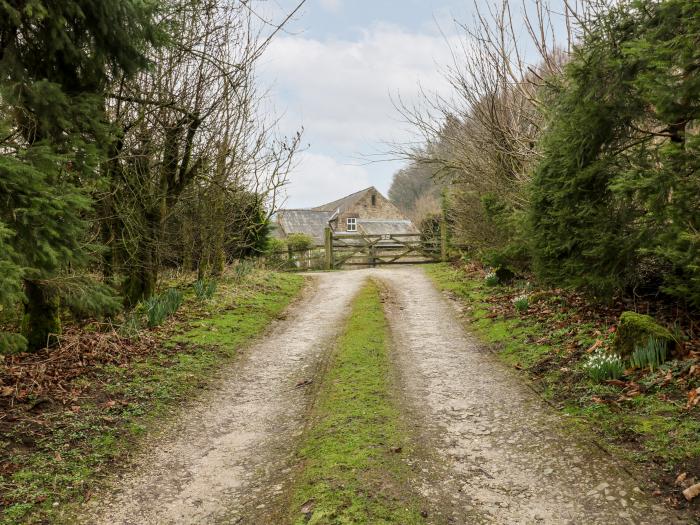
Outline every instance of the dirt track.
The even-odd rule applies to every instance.
[[[111,496],[98,497],[84,523],[107,525],[138,525],[246,523],[245,517],[282,489],[276,482],[288,464],[288,456],[293,453],[293,444],[303,428],[303,419],[308,401],[305,390],[296,386],[298,382],[312,378],[320,358],[341,326],[353,297],[361,286],[365,276],[360,273],[349,273],[341,278],[334,274],[322,274],[315,277],[316,284],[261,341],[245,351],[244,355],[221,379],[220,387],[187,408],[175,427],[168,430],[132,467],[129,474],[116,482]]]
[[[313,287],[270,332],[222,375],[221,386],[190,406],[173,429],[167,429],[124,477],[116,481],[110,496],[97,497],[84,522],[117,525],[250,523],[250,515],[265,515],[265,506],[284,490],[283,481],[310,401],[303,388],[295,387],[300,380],[311,379],[343,324],[351,300],[366,278],[373,275],[387,285],[389,297],[386,305],[395,344],[393,352],[399,395],[425,455],[417,460],[416,484],[434,505],[428,521],[459,524],[486,523],[610,524],[629,523],[642,524],[677,523],[672,516],[637,492],[637,482],[600,450],[566,432],[560,416],[546,405],[515,376],[464,332],[449,302],[439,294],[419,267],[315,274]]]
[[[394,353],[403,394],[420,435],[445,463],[420,480],[425,494],[442,502],[445,521],[458,524],[487,523],[510,524],[676,524],[674,517],[638,492],[637,482],[606,454],[590,442],[582,441],[566,429],[562,417],[547,405],[516,376],[465,332],[456,318],[454,309],[420,270],[406,268],[380,274],[392,293],[387,308],[396,346]]]

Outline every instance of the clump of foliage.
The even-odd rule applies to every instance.
[[[617,4],[594,20],[559,83],[559,94],[554,98],[547,132],[541,143],[542,160],[536,168],[532,185],[531,226],[533,252],[537,273],[547,281],[584,288],[602,296],[633,287],[654,287],[700,308],[700,155],[700,106],[697,95],[700,90],[698,33],[700,26],[696,2],[687,0],[637,0]]]
[[[529,307],[529,299],[527,295],[521,295],[513,299],[513,304],[517,312],[522,313],[526,312]]]
[[[270,255],[278,254],[287,250],[287,244],[284,239],[282,239],[275,237],[270,237],[267,241],[265,246],[264,253],[269,256]]]
[[[255,265],[253,261],[249,260],[241,260],[233,267],[234,277],[235,282],[239,283],[243,281],[243,279],[254,271]]]
[[[624,364],[622,358],[616,354],[607,352],[604,350],[600,349],[588,357],[582,368],[586,371],[590,378],[596,382],[613,379],[617,379],[623,375],[624,371]]]
[[[643,369],[648,368],[652,371],[658,369],[660,365],[666,361],[668,349],[665,341],[653,338],[649,338],[644,346],[638,346],[632,354],[630,358],[630,362],[633,367]]]
[[[495,272],[491,271],[485,274],[484,281],[487,286],[497,286],[500,282]]]
[[[161,325],[167,318],[177,312],[183,301],[183,293],[174,288],[171,288],[164,293],[159,295],[155,295],[147,299],[143,304],[146,315],[148,327],[153,327]]]
[[[287,248],[293,252],[297,252],[306,251],[312,249],[314,245],[314,239],[308,235],[301,233],[295,233],[287,236],[286,240]]]
[[[193,289],[195,293],[196,298],[200,301],[208,300],[212,298],[216,290],[217,286],[217,281],[213,279],[199,279],[193,283]]]

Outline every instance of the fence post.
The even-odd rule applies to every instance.
[[[329,270],[333,269],[333,254],[332,231],[330,227],[326,227],[324,232],[325,248],[325,269]]]
[[[440,238],[441,262],[447,262],[447,223],[445,219],[444,215],[442,215],[440,223]]]

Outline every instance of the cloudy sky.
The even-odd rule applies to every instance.
[[[439,70],[450,63],[450,50],[447,41],[456,37],[454,19],[465,21],[471,18],[466,0],[308,0],[284,31],[278,35],[262,60],[260,71],[262,85],[269,87],[268,102],[281,117],[281,132],[288,135],[303,126],[306,149],[301,153],[287,189],[286,207],[304,207],[317,205],[371,185],[386,193],[394,172],[402,166],[402,162],[369,162],[379,154],[387,152],[386,142],[410,140],[410,130],[394,107],[392,99],[399,95],[409,104],[418,100],[420,87],[429,92],[450,92]],[[268,0],[264,16],[274,19],[295,6],[297,0]]]

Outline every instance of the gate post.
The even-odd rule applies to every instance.
[[[325,269],[329,270],[333,269],[333,252],[332,231],[330,227],[326,227],[324,231],[325,251]]]
[[[440,238],[441,262],[447,262],[447,223],[445,218],[443,214],[440,223]]]

